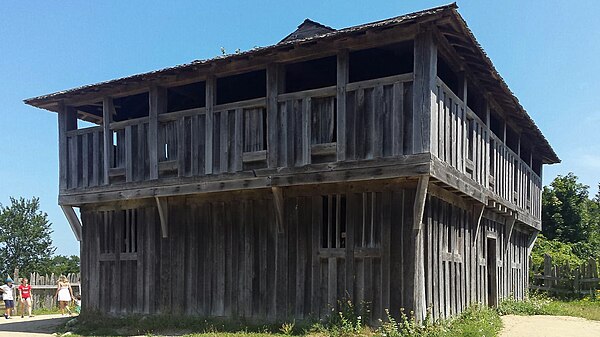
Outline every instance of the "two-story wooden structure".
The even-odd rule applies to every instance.
[[[400,307],[414,310],[420,318],[430,306],[435,319],[458,313],[475,301],[495,305],[502,296],[524,297],[528,286],[528,253],[540,228],[542,165],[560,162],[558,157],[493,66],[453,4],[359,26],[337,30],[308,20],[278,44],[28,99],[25,103],[57,113],[59,123],[60,203],[81,243],[82,288],[85,295],[84,310],[107,310],[112,313],[175,313],[192,315],[246,317],[270,320],[324,316],[343,296],[370,306],[373,318],[382,317],[386,308],[397,313]],[[94,127],[78,128],[78,119],[98,124]],[[80,223],[73,207],[81,210]]]

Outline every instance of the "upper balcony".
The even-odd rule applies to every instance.
[[[497,91],[488,79],[484,87],[454,61],[452,68],[446,63],[447,51],[435,28],[409,31],[404,36],[393,29],[382,31],[378,40],[362,34],[347,45],[327,43],[315,52],[313,44],[279,59],[277,54],[234,67],[222,60],[223,66],[200,70],[186,66],[186,71],[148,82],[135,78],[135,86],[128,87],[124,80],[95,93],[91,87],[67,99],[60,93],[27,101],[59,112],[60,186],[59,203],[76,206],[109,201],[222,191],[429,175],[438,183],[507,214],[518,212],[527,223],[538,223],[541,215],[541,164],[558,160],[546,141],[524,111],[512,109],[511,97]],[[77,118],[94,122],[99,126],[78,128]]]

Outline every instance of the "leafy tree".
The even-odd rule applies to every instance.
[[[578,182],[577,177],[572,172],[564,176],[557,176],[550,185],[544,187],[542,198],[542,211],[543,233],[549,240],[557,239],[563,242],[569,242],[573,243],[587,241],[596,228],[590,216],[590,204],[588,186]]]
[[[20,275],[29,275],[31,272],[40,270],[47,262],[55,251],[55,249],[52,245],[50,224],[47,218],[47,214],[39,210],[39,198],[34,198],[30,200],[22,198],[17,199],[10,198],[11,205],[5,207],[0,204],[0,260],[3,262],[0,265],[0,275],[12,275],[15,268],[19,268]]]
[[[60,255],[56,255],[47,261],[46,266],[38,273],[44,274],[48,274],[65,275],[70,274],[79,273],[80,269],[80,260],[79,256],[74,255],[68,256]]]

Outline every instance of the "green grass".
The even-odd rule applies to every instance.
[[[351,314],[347,312],[341,313],[323,322],[315,324],[304,323],[270,324],[257,324],[241,320],[237,321],[168,316],[155,316],[151,317],[133,316],[118,318],[110,318],[100,315],[89,315],[81,317],[69,323],[70,327],[66,327],[61,333],[71,332],[70,336],[109,336],[136,335],[159,336],[163,334],[182,334],[189,337],[282,337],[290,335],[312,337],[361,337],[377,337],[381,336],[392,337],[495,337],[501,328],[501,318],[495,310],[474,306],[455,319],[439,322],[427,321],[425,325],[418,325],[413,320],[406,318],[396,321],[385,323],[386,329],[381,328],[375,329],[370,328],[361,323],[360,316]]]
[[[581,299],[558,298],[554,298],[541,294],[534,294],[522,301],[518,301],[511,299],[504,300],[500,305],[498,309],[500,314],[533,315],[549,315],[568,316],[581,317],[592,320],[600,320],[600,300],[595,296],[588,296]]]

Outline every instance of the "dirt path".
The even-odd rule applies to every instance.
[[[1,316],[0,317],[0,337],[20,337],[24,336],[39,337],[45,337],[52,336],[57,327],[66,323],[71,317],[63,317],[60,315],[40,315],[40,316],[20,318],[20,316],[14,317],[8,320]]]
[[[600,321],[592,321],[577,317],[555,316],[522,316],[508,315],[502,317],[504,327],[500,334],[500,337],[566,337],[570,336],[583,337],[596,337],[600,336]]]

